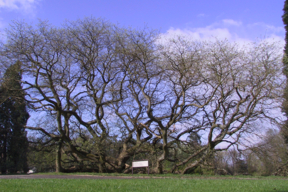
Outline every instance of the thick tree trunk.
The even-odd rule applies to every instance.
[[[99,169],[99,173],[103,173],[106,171],[105,160],[104,162],[105,158],[103,155],[100,155],[98,167]]]
[[[163,174],[163,161],[165,160],[164,155],[164,151],[163,153],[157,160],[155,170],[156,173]]]
[[[180,173],[183,174],[187,173],[187,171],[194,168],[198,166],[206,159],[207,159],[207,156],[208,158],[210,154],[211,156],[211,151],[209,151],[205,154],[204,154],[196,160],[195,160],[191,163],[187,165],[183,171]]]
[[[56,154],[56,172],[62,172],[61,159],[61,155],[62,141],[60,141],[57,147]]]
[[[135,152],[140,146],[141,144],[140,140],[140,136],[138,137],[137,135],[137,140],[140,142],[137,142],[137,144],[131,148],[128,149],[127,143],[125,143],[123,144],[123,148],[117,159],[117,172],[121,172],[130,166],[130,165],[126,167],[126,163]]]
[[[202,159],[197,160],[192,163],[191,163],[187,166],[186,167],[181,173],[182,174],[188,173],[187,172],[187,171],[196,167],[203,161],[204,157],[200,158]]]
[[[125,164],[130,157],[130,156],[127,150],[127,144],[125,144],[127,143],[123,144],[123,148],[117,159],[117,172],[122,172],[125,168]]]
[[[163,163],[166,159],[168,155],[168,151],[167,138],[167,131],[165,130],[162,131],[163,141],[163,145],[162,149],[163,153],[162,154],[157,160],[155,170],[156,173],[163,174]]]
[[[1,155],[3,165],[2,163],[1,173],[3,174],[6,174],[7,169],[6,165],[7,159],[7,133],[4,134],[3,145],[3,151]]]

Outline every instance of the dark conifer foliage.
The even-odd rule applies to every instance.
[[[0,90],[1,94],[0,117],[0,165],[2,174],[7,172],[14,173],[18,171],[22,171],[27,172],[28,170],[27,159],[26,154],[28,146],[28,142],[24,126],[29,118],[29,115],[26,109],[26,106],[24,98],[24,92],[21,86],[21,77],[20,62],[16,62],[15,64],[10,66],[6,71],[4,77]]]
[[[284,13],[282,17],[284,25],[285,25],[286,34],[285,39],[286,44],[285,44],[283,61],[284,67],[283,72],[286,77],[288,77],[288,56],[287,58],[288,52],[288,15],[288,1],[286,0],[284,4],[284,8],[283,9]],[[288,78],[286,81],[286,87],[284,91],[284,95],[283,110],[287,117],[288,115]],[[285,124],[282,128],[282,133],[284,136],[287,144],[288,142],[288,122],[287,120]]]

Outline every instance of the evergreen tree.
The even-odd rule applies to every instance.
[[[21,171],[27,172],[28,170],[27,159],[26,155],[28,146],[28,142],[24,126],[25,126],[28,119],[29,115],[26,109],[26,106],[24,98],[24,92],[20,83],[21,77],[20,62],[16,62],[15,64],[10,66],[6,71],[4,75],[4,79],[0,88],[0,100],[2,101],[0,107],[0,162],[1,172],[4,173],[8,172],[13,173],[23,170]]]
[[[285,40],[286,44],[285,44],[283,61],[284,67],[283,72],[286,77],[286,87],[284,91],[284,97],[285,101],[283,103],[283,110],[286,115],[287,118],[288,116],[288,1],[286,0],[284,4],[284,10],[283,8],[284,13],[282,17],[286,32]],[[283,135],[284,135],[286,143],[288,143],[288,121],[287,119],[285,124],[281,129]]]
[[[285,39],[285,45],[284,50],[283,63],[284,67],[283,68],[283,72],[286,77],[286,86],[284,90],[284,95],[283,93],[284,101],[282,106],[282,110],[285,114],[287,118],[288,118],[288,1],[286,0],[285,0],[284,7],[283,9],[284,13],[282,16],[283,24],[284,22],[286,32]],[[288,145],[288,120],[287,119],[281,128],[281,134],[283,135],[285,143]],[[278,171],[273,174],[278,175],[286,176],[288,172],[287,170],[288,166],[287,162],[283,162],[285,163],[278,167]]]

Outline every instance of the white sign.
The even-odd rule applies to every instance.
[[[26,173],[29,174],[33,174],[35,172],[32,170],[30,170]]]
[[[136,162],[132,162],[132,167],[148,167],[149,165],[148,166],[148,161],[134,161]]]

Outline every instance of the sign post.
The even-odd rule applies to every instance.
[[[132,164],[132,176],[133,174],[133,168],[146,167],[148,167],[148,176],[149,174],[149,164],[148,160],[143,160],[139,161],[133,161]]]

